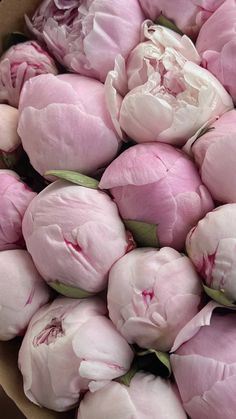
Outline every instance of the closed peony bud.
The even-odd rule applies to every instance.
[[[178,333],[187,322],[197,314],[200,305],[203,292],[200,280],[190,260],[173,249],[165,247],[159,250],[149,248],[143,249],[136,249],[126,255],[113,265],[109,275],[108,294],[107,298],[108,304],[109,316],[119,331],[129,343],[136,344],[143,348],[150,348],[162,351],[170,350]]]
[[[36,194],[28,188],[28,186],[21,182],[19,177],[14,171],[0,170],[0,251],[3,250],[18,248],[24,245],[22,234],[22,219],[29,204]]]
[[[208,71],[199,66],[200,58],[192,42],[186,35],[182,36],[171,30],[164,27],[146,22],[144,26],[144,41],[132,50],[126,62],[121,56],[117,56],[115,69],[107,74],[106,89],[107,105],[119,135],[123,132],[137,142],[161,141],[181,146],[200,128],[213,117],[216,117],[233,108],[233,103],[231,98],[219,81]]]
[[[33,33],[41,40],[45,42],[49,50],[64,67],[71,71],[96,78],[104,82],[108,71],[113,68],[116,55],[119,53],[126,57],[133,47],[138,44],[140,37],[140,28],[144,18],[138,0],[114,0],[110,1],[96,0],[45,0],[40,6],[33,17],[31,22],[27,19],[28,26]]]
[[[133,353],[128,344],[115,329],[111,321],[106,318],[106,304],[95,296],[89,299],[80,300],[57,298],[52,304],[44,306],[35,314],[30,323],[22,344],[19,354],[19,367],[23,375],[25,395],[34,403],[58,411],[65,411],[77,405],[82,394],[89,389],[93,391],[102,387],[107,384],[113,379],[123,375],[129,370],[133,357]]]
[[[206,21],[225,0],[153,0],[138,0],[144,12],[146,17],[151,19],[154,21],[162,15],[174,22],[177,27],[184,33],[193,38],[195,38],[204,22]]]
[[[92,394],[87,392],[79,407],[78,415],[77,419],[137,419],[188,419],[173,385],[167,380],[142,372],[138,372],[132,379],[129,387],[117,382],[111,382],[104,388]]]
[[[18,132],[21,138],[23,146],[30,159],[32,166],[43,176],[46,171],[55,169],[72,170],[86,174],[90,174],[107,165],[116,155],[119,148],[120,140],[115,132],[110,116],[106,108],[104,85],[96,80],[73,74],[65,74],[60,76],[42,75],[27,82],[22,92],[19,110],[20,116]]]
[[[179,250],[183,248],[187,234],[191,228],[209,211],[214,207],[210,194],[202,183],[194,164],[184,153],[167,144],[154,143],[135,145],[127,150],[111,163],[104,173],[100,182],[100,188],[109,189],[119,209],[121,215],[124,220],[142,221],[153,225],[154,233],[158,238],[161,246],[170,246]],[[145,245],[153,246],[151,242],[147,239]],[[144,245],[141,239],[139,245]],[[132,230],[132,225],[128,228]]]
[[[18,120],[19,118],[18,110],[10,106],[4,104],[0,104],[0,169],[8,167],[10,168],[15,166],[21,155],[22,150],[21,143],[20,139],[17,133]]]
[[[235,390],[236,382],[236,355],[235,351],[236,341],[236,327],[235,329],[236,316],[235,312],[229,310],[226,312],[216,311],[212,314],[213,310],[219,306],[211,301],[197,316],[184,327],[177,337],[173,349],[174,353],[171,357],[171,363],[173,371],[183,403],[184,408],[192,419],[234,419],[236,408]]]
[[[12,46],[1,58],[0,63],[0,103],[7,103],[13,106],[18,107],[21,90],[25,82],[35,76],[48,73],[57,74],[58,72],[54,61],[44,49],[35,41],[29,41]]]
[[[202,180],[210,192],[214,200],[224,203],[229,203],[236,202],[236,183],[234,182],[236,162],[236,110],[227,112],[211,125],[207,128],[205,133],[197,138],[194,137],[189,140],[185,146],[185,150],[194,157],[195,161],[199,167]]]
[[[210,18],[203,26],[197,39],[196,47],[202,58],[202,64],[207,69],[218,79],[230,94],[234,102],[236,103],[236,88],[235,84],[236,72],[236,60],[235,56],[236,52],[236,0],[225,0],[222,5]]]
[[[0,340],[9,340],[24,333],[32,316],[40,307],[48,302],[50,296],[49,289],[37,271],[28,252],[24,250],[8,250],[0,252],[0,314]]]
[[[52,286],[66,295],[75,296],[78,290],[95,293],[105,289],[108,279],[108,273],[113,263],[126,253],[130,248],[129,238],[118,213],[117,207],[110,197],[104,192],[75,185],[61,181],[56,181],[41,192],[32,202],[25,215],[23,223],[23,232],[27,248],[43,278]]]
[[[236,238],[236,203],[224,205],[207,214],[189,233],[187,237],[186,244],[187,252],[197,270],[205,280],[206,286],[222,293],[227,298],[232,301],[236,301],[236,260],[235,256]]]

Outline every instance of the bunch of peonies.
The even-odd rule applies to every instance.
[[[26,16],[27,27],[36,39],[12,45],[0,59],[0,341],[21,340],[18,362],[26,397],[36,405],[61,412],[76,408],[70,415],[82,419],[188,419],[235,419],[236,274],[236,113],[234,106],[236,99],[234,54],[236,7],[236,0],[118,0],[44,0],[32,16]]]

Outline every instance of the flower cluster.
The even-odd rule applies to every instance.
[[[236,0],[223,0],[44,0],[32,16],[25,16],[28,29],[34,39],[11,45],[0,59],[0,340],[22,339],[18,361],[26,397],[36,405],[60,412],[75,409],[78,419],[235,419],[236,351],[236,123],[235,50]]]

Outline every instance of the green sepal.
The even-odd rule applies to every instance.
[[[170,20],[163,15],[160,15],[155,21],[156,24],[160,25],[172,30],[181,35],[183,35],[183,32],[176,26],[174,22]]]
[[[84,290],[80,289],[80,288],[67,285],[58,281],[52,281],[48,283],[48,285],[60,294],[61,294],[67,297],[81,299],[93,296],[94,294]]]
[[[213,289],[203,285],[204,289],[204,290],[209,297],[222,305],[233,308],[236,308],[236,304],[235,304],[234,300],[231,300],[226,297],[224,292],[222,291]]]
[[[29,39],[24,33],[18,32],[13,32],[6,35],[3,41],[3,50],[6,51],[11,47],[14,45],[28,41]]]
[[[87,188],[94,189],[98,189],[99,182],[95,179],[82,174],[74,171],[56,170],[50,170],[45,173],[45,176],[54,176],[56,177],[70,182]]]
[[[159,243],[157,235],[157,225],[155,224],[151,224],[143,222],[130,220],[123,220],[124,223],[126,227],[132,234],[134,238],[134,239],[139,246],[146,247],[159,247]]]
[[[130,386],[131,381],[137,372],[138,370],[136,363],[134,362],[131,367],[129,371],[125,374],[123,376],[119,377],[113,381],[119,382],[119,383],[124,385],[128,387]]]

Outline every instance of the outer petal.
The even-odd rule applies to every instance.
[[[120,119],[119,121],[122,129],[133,139],[138,142],[145,142],[158,140],[158,137],[161,132],[165,130],[172,124],[173,118],[173,112],[171,106],[166,101],[152,95],[136,91],[129,93],[124,99],[120,111]]]
[[[209,391],[204,392],[203,397],[195,397],[189,402],[184,404],[186,411],[190,414],[192,419],[197,419],[201,416],[201,419],[222,419],[223,417],[226,419],[234,419],[236,406],[234,394],[236,382],[236,377],[235,375],[222,381],[218,381]]]
[[[116,136],[113,131],[106,126],[101,118],[90,115],[84,112],[77,106],[70,104],[52,104],[41,110],[38,110],[31,107],[24,109],[21,115],[18,131],[21,137],[24,149],[30,157],[32,165],[43,176],[47,170],[60,169],[74,170],[86,174],[92,173],[101,167],[105,166],[116,155],[119,145]]]

